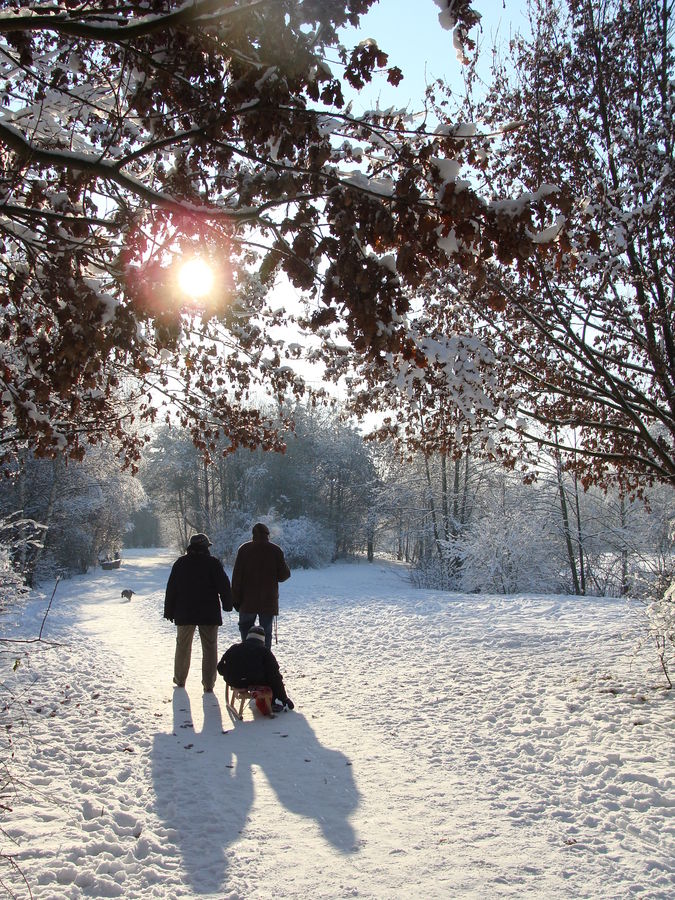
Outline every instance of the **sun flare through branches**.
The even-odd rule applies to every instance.
[[[197,299],[206,297],[213,289],[215,278],[213,268],[203,258],[195,257],[183,263],[179,269],[178,280],[180,288],[187,296]]]

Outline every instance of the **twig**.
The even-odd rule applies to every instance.
[[[46,611],[39,631],[38,640],[41,640],[42,636],[43,629],[51,607],[61,576],[57,575],[54,588]]]
[[[668,684],[669,689],[673,689],[673,683],[670,676],[666,657],[667,645],[665,635],[660,639],[658,635],[656,638],[656,643],[661,666]]]
[[[23,644],[40,643],[49,647],[53,647],[64,646],[58,642],[42,640],[41,638],[34,638],[30,639],[26,638],[0,638],[0,644]]]
[[[29,883],[24,873],[13,857],[5,854],[0,854],[0,859],[6,860],[15,871],[22,879],[28,891],[29,896],[32,900],[33,896]],[[5,884],[4,880],[0,879],[0,884],[10,897],[18,899],[18,895]]]

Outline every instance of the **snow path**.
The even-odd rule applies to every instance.
[[[277,655],[297,711],[263,721],[247,710],[243,723],[233,723],[225,707],[222,679],[214,695],[202,696],[198,640],[186,690],[171,688],[174,628],[162,619],[163,591],[173,556],[164,551],[136,551],[117,572],[98,572],[60,583],[43,635],[63,646],[32,653],[14,673],[4,659],[4,692],[11,700],[14,795],[1,824],[15,844],[2,839],[2,851],[14,855],[37,898],[234,898],[571,897],[670,897],[675,891],[674,691],[665,691],[651,655],[632,656],[635,616],[624,602],[582,598],[461,596],[414,590],[397,565],[338,564],[322,571],[298,572],[283,586]],[[36,636],[49,596],[28,605],[19,627],[2,621],[5,637]],[[233,613],[220,631],[221,651],[239,637]],[[3,867],[1,876],[22,898],[30,895]],[[122,587],[137,591],[130,603],[120,599]]]

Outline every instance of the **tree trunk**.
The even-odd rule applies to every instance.
[[[433,497],[433,492],[430,468],[429,463],[429,458],[425,455],[425,471],[428,491],[427,498],[432,520],[434,539],[439,559],[442,559],[442,552],[439,533],[437,517],[435,505]]]
[[[33,580],[40,560],[44,552],[44,548],[52,519],[59,482],[59,477],[62,465],[61,459],[57,457],[53,461],[52,468],[53,472],[53,476],[47,501],[47,505],[44,513],[41,517],[41,537],[40,544],[36,549],[30,565],[26,574],[26,581],[29,586],[33,587]]]
[[[177,492],[177,510],[178,508],[177,522],[179,535],[182,547],[185,548],[187,545],[188,534],[187,511],[185,502],[185,498],[183,490],[180,487]]]
[[[19,534],[19,566],[21,574],[27,579],[27,538],[26,525],[20,525]],[[20,518],[21,522],[26,519],[25,502],[25,469],[23,464],[19,478],[19,496]]]
[[[575,472],[575,507],[576,521],[577,541],[579,556],[579,573],[581,593],[585,595],[586,591],[586,578],[585,553],[581,517],[579,489],[578,477]]]
[[[205,461],[203,465],[204,475],[204,532],[208,535],[210,535],[211,529],[211,497],[208,465]]]
[[[577,570],[570,528],[568,510],[563,480],[562,466],[559,453],[556,453],[556,470],[559,493],[565,538],[568,556],[575,594],[579,595],[581,592]]]
[[[373,562],[374,558],[374,543],[376,520],[376,515],[374,509],[369,509],[367,516],[367,521],[366,525],[367,531],[367,556],[368,562]]]
[[[470,453],[468,449],[465,454],[464,481],[461,507],[460,520],[463,525],[467,524],[470,514],[468,506],[468,491],[470,467]]]
[[[447,455],[446,451],[441,451],[441,490],[443,525],[443,532],[446,543],[450,538],[451,530],[449,513],[448,490],[447,461]]]
[[[627,522],[626,506],[625,497],[621,494],[620,501],[620,518],[622,539],[621,560],[621,595],[626,596],[629,592],[628,569],[628,551],[626,541],[625,533]]]

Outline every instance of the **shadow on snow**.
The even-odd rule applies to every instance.
[[[180,850],[185,877],[195,891],[212,892],[222,888],[228,867],[228,848],[245,839],[291,841],[284,833],[273,834],[280,820],[271,815],[264,821],[258,821],[256,833],[245,833],[255,795],[254,780],[257,770],[262,772],[282,805],[291,813],[315,821],[326,841],[339,852],[347,853],[357,849],[355,834],[349,820],[360,802],[351,764],[343,753],[323,747],[305,717],[297,712],[285,713],[271,720],[262,719],[255,711],[255,718],[236,723],[232,730],[223,731],[221,707],[216,694],[203,695],[204,723],[201,733],[194,732],[189,695],[184,689],[175,689],[173,700],[173,734],[155,734],[152,753],[152,771],[157,811],[168,830],[167,836]]]

